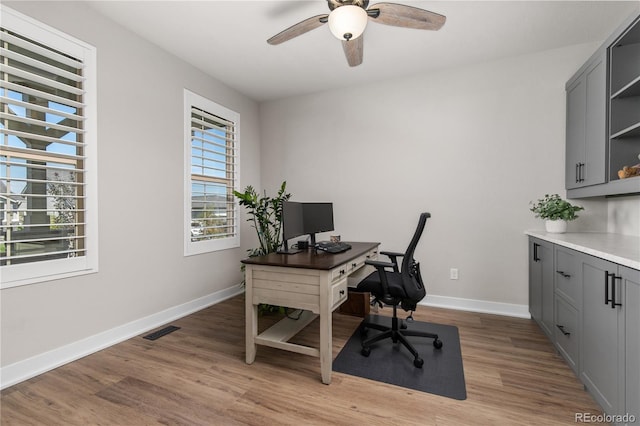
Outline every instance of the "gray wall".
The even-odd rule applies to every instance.
[[[99,272],[95,274],[1,290],[1,363],[5,366],[123,325],[228,288],[240,283],[242,279],[239,260],[254,243],[251,230],[243,223],[241,248],[203,255],[183,257],[183,89],[187,88],[241,114],[241,184],[259,185],[258,107],[256,103],[99,15],[80,2],[60,3],[17,2],[6,5],[93,45],[98,48],[99,242]]]
[[[383,249],[404,250],[422,210],[433,213],[415,256],[422,264],[430,295],[527,306],[527,246],[524,230],[544,227],[529,210],[529,202],[549,193],[564,194],[565,83],[597,47],[597,43],[570,47],[456,69],[260,104],[262,181],[265,186],[275,186],[280,180],[287,179],[295,200],[333,200],[337,232],[346,240],[381,241]],[[588,208],[576,222],[570,224],[570,230],[607,231],[607,202],[580,202]],[[459,268],[459,281],[449,280],[449,268]]]

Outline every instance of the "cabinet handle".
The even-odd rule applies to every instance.
[[[575,182],[578,183],[579,181],[579,163],[576,163],[575,168]]]
[[[563,335],[568,336],[572,333],[565,331],[564,326],[560,325],[556,325],[559,330],[563,333]]]
[[[351,266],[352,264],[352,268],[356,268],[357,267],[357,263],[352,263]]]
[[[538,250],[539,244],[535,243],[533,243],[533,261],[536,262],[540,261],[540,260],[538,256]]]
[[[339,291],[340,295],[344,295],[345,293],[345,291],[343,290],[341,290]]]
[[[565,278],[570,278],[571,276],[570,274],[566,274],[565,272],[557,270],[556,272],[561,275]]]
[[[585,163],[579,163],[579,182],[584,182],[585,178],[584,180],[583,174],[584,176],[584,171]]]
[[[622,306],[622,304],[616,302],[616,280],[621,280],[621,277],[616,276],[615,273],[610,273],[607,271],[605,271],[605,304],[611,304],[611,308],[613,309],[617,306]],[[611,283],[611,297],[609,297],[609,283]],[[610,277],[613,279],[609,280],[609,278]]]

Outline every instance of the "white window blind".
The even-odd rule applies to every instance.
[[[185,215],[185,254],[194,254],[239,246],[238,205],[233,194],[238,185],[238,131],[239,115],[191,92],[185,90],[185,109],[188,113],[185,121],[187,153],[187,199]]]
[[[0,33],[0,264],[3,269],[3,285],[14,280],[18,282],[43,277],[56,277],[61,273],[70,273],[88,269],[87,220],[87,125],[86,67],[84,55],[89,48],[80,49],[81,57],[77,57],[78,43],[53,30],[44,29],[44,34],[53,36],[38,40],[43,34],[43,25],[3,8],[3,21]],[[70,45],[71,54],[64,49]],[[33,267],[40,263],[47,267]]]

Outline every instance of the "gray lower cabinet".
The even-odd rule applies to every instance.
[[[606,414],[611,415],[614,424],[637,424],[640,419],[640,271],[533,237],[529,237],[529,277],[530,313]]]
[[[624,289],[626,305],[625,314],[625,360],[624,364],[625,394],[623,414],[628,414],[629,418],[633,415],[636,421],[640,421],[640,271],[621,266],[618,271],[621,278],[621,283]]]
[[[557,348],[574,372],[579,376],[580,366],[580,337],[581,333],[580,326],[580,317],[582,302],[582,282],[579,265],[579,253],[573,250],[559,246],[554,246],[555,272],[555,314],[554,321],[555,343]]]
[[[583,296],[582,326],[581,359],[580,377],[590,392],[606,413],[617,414],[621,411],[624,378],[623,374],[624,350],[624,322],[626,309],[623,290],[618,275],[618,265],[602,259],[582,254],[580,261],[582,274]]]
[[[554,301],[553,276],[554,272],[553,268],[554,264],[553,257],[553,244],[533,237],[531,237],[529,244],[529,302],[530,315],[535,319],[549,338],[553,338]]]

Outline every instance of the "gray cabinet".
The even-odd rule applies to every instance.
[[[554,311],[553,268],[554,264],[553,259],[553,244],[547,242],[536,238],[530,237],[529,242],[529,308],[531,316],[537,321],[540,326],[550,339],[554,334],[553,327]]]
[[[614,42],[609,50],[610,66],[610,123],[609,127],[610,135],[609,149],[610,165],[610,174],[609,179],[613,182],[619,180],[618,171],[627,166],[632,166],[639,163],[638,154],[640,154],[640,17],[638,17],[632,25]],[[623,179],[621,183],[635,184],[640,188],[640,177]]]
[[[556,245],[554,249],[555,269],[555,314],[554,321],[555,343],[558,350],[576,374],[580,375],[580,315],[582,303],[582,281],[579,264],[580,253],[573,250]]]
[[[640,420],[640,271],[609,261],[530,236],[529,241],[529,307],[532,318],[536,321],[606,414],[614,416],[614,424],[622,424],[629,419]]]
[[[590,61],[577,76],[569,82],[566,89],[567,93],[566,153],[565,184],[566,188],[570,189],[602,183],[606,181],[606,160],[607,138],[606,124],[607,116],[606,78],[607,62],[606,50],[600,50]]]
[[[619,269],[619,274],[625,294],[626,308],[624,311],[625,333],[624,375],[625,383],[624,392],[625,396],[624,403],[624,408],[620,411],[624,414],[635,417],[636,421],[640,420],[640,271],[621,266]]]
[[[580,377],[594,398],[608,415],[620,413],[622,402],[621,397],[624,391],[621,387],[625,378],[620,376],[624,369],[622,368],[624,345],[624,327],[625,307],[623,289],[618,274],[618,265],[602,259],[587,255],[582,255],[580,260],[583,290],[583,306],[581,320],[581,360]]]
[[[618,171],[627,166],[633,166],[639,163],[640,145],[640,18],[637,14],[628,19],[612,34],[592,57],[576,73],[566,84],[567,109],[565,183],[568,198],[583,198],[596,196],[640,193],[640,177],[619,178]]]

